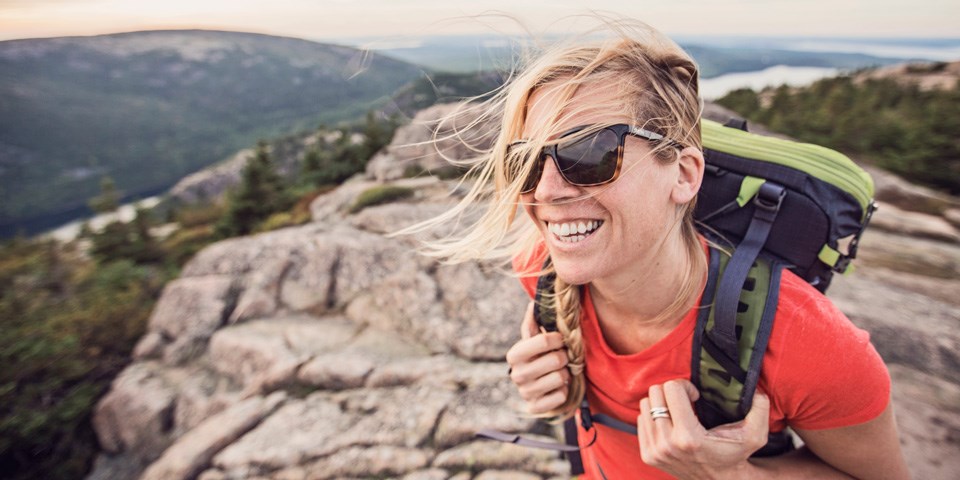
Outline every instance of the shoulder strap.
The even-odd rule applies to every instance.
[[[742,420],[750,410],[761,372],[762,362],[771,333],[779,296],[780,277],[785,264],[758,258],[747,271],[736,303],[735,332],[737,343],[737,363],[731,364],[728,356],[709,341],[708,333],[714,326],[717,309],[710,306],[721,296],[730,294],[723,291],[723,277],[730,274],[729,266],[736,258],[736,251],[732,258],[715,248],[711,248],[709,274],[694,335],[691,375],[691,380],[702,395],[695,405],[700,422],[707,428]],[[770,456],[785,453],[793,448],[792,441],[786,431],[769,434],[767,445],[753,455],[758,456]]]
[[[558,331],[557,325],[555,301],[555,292],[554,285],[556,281],[556,274],[552,271],[539,277],[537,283],[534,301],[534,317],[539,326],[543,327],[546,331]],[[549,256],[545,261],[542,267],[542,271],[547,271],[551,265],[551,261]]]
[[[709,274],[695,331],[691,369],[691,380],[701,393],[701,398],[697,403],[698,414],[702,423],[708,428],[743,419],[750,408],[759,377],[763,358],[772,328],[779,291],[779,279],[783,266],[760,258],[751,265],[745,275],[739,295],[733,294],[736,307],[734,328],[737,352],[737,363],[732,363],[728,355],[709,341],[709,332],[716,325],[717,308],[711,308],[711,304],[720,302],[720,296],[728,294],[722,288],[724,276],[731,274],[729,266],[736,258],[736,252],[732,258],[716,248],[711,248]]]
[[[715,248],[711,248],[708,282],[705,287],[694,337],[691,371],[691,380],[702,394],[696,405],[698,416],[706,428],[741,420],[750,409],[759,378],[762,361],[772,328],[779,292],[780,275],[785,265],[757,258],[757,253],[748,247],[738,257],[735,252],[733,259]],[[729,326],[735,340],[735,353],[733,358],[708,339],[709,332],[716,327],[714,300],[719,301],[719,296],[730,295],[730,287],[724,288],[723,283],[741,285],[739,292],[733,290],[732,298],[735,302],[734,319]],[[538,279],[535,295],[534,315],[539,325],[549,331],[557,331],[554,297],[555,274],[549,272]],[[582,460],[577,448],[577,430],[572,418],[564,423],[565,444],[569,447],[559,450],[565,453],[573,468],[572,473],[582,472]],[[584,402],[580,417],[588,422],[603,424],[635,435],[636,429],[602,413],[591,412]],[[768,444],[754,455],[767,456],[784,453],[793,447],[788,435],[783,432],[770,435]],[[748,268],[733,273],[741,278],[722,282],[731,262],[739,264],[749,257]],[[548,258],[543,267],[546,271],[551,264]],[[779,197],[779,192],[775,190],[774,198]]]

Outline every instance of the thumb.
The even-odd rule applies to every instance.
[[[765,443],[769,429],[769,423],[770,401],[768,396],[758,391],[754,395],[751,409],[744,420],[744,429],[747,435],[753,435],[762,436]]]
[[[534,317],[534,301],[530,301],[527,307],[521,326],[521,338],[525,339],[537,335],[539,331],[537,323]]]

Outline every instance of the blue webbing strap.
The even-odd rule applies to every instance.
[[[762,185],[754,200],[755,207],[753,216],[743,240],[737,246],[721,278],[717,293],[714,317],[714,326],[705,336],[704,341],[713,343],[728,359],[714,357],[721,364],[739,365],[739,357],[738,340],[735,334],[737,306],[739,302],[740,294],[749,271],[766,241],[786,194],[784,187],[768,181]]]
[[[578,437],[576,422],[572,416],[563,423],[564,435],[564,440],[567,445],[576,446],[578,445],[577,435]],[[565,456],[570,464],[570,469],[571,475],[579,475],[585,473],[583,465],[582,457],[579,450],[565,452]]]
[[[579,452],[580,447],[575,445],[567,445],[554,442],[548,442],[536,440],[512,433],[507,433],[490,429],[484,429],[477,432],[475,435],[480,438],[488,439],[507,443],[511,443],[529,447],[565,452]]]

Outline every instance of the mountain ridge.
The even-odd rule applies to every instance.
[[[0,219],[0,234],[8,235],[43,218],[80,207],[97,192],[100,176],[111,176],[129,196],[155,191],[262,138],[315,126],[319,123],[357,119],[386,100],[393,92],[424,74],[421,67],[355,48],[263,34],[201,30],[164,30],[81,37],[0,41]]]

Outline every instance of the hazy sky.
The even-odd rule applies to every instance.
[[[536,33],[541,33],[559,18],[586,12],[585,6],[645,21],[669,34],[942,37],[960,37],[960,1],[954,0],[719,0],[593,0],[589,1],[557,0],[476,0],[56,0],[0,0],[0,39],[96,34],[159,28],[198,28],[249,31],[313,39],[328,39],[383,35],[400,38],[439,33],[492,33],[511,30],[496,18],[476,15],[493,12],[501,12],[521,20]],[[575,28],[565,19],[562,28]]]

